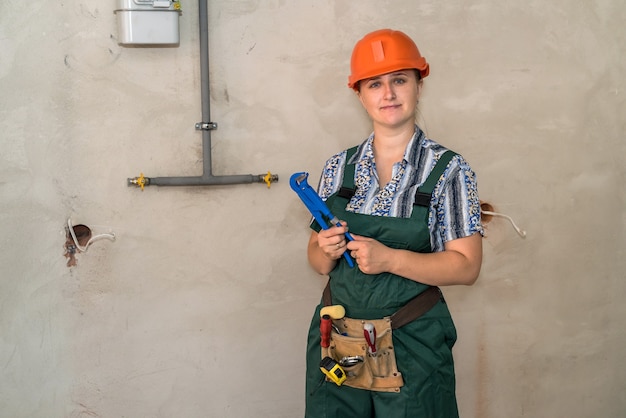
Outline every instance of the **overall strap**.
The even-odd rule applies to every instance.
[[[322,296],[322,302],[324,306],[331,306],[332,304],[332,296],[330,286],[330,279],[329,279],[323,291]]]
[[[435,166],[423,184],[418,189],[415,196],[414,205],[429,207],[433,190],[442,175],[446,169],[449,163],[457,154],[452,151],[448,150],[440,157]],[[354,163],[350,164],[346,163],[343,176],[342,185],[337,194],[340,197],[350,200],[355,192],[354,179],[355,167]],[[346,162],[355,154],[357,147],[354,147],[347,150]]]
[[[417,190],[415,197],[414,205],[430,207],[432,193],[437,183],[447,167],[452,158],[458,154],[448,150],[441,156],[424,183]]]
[[[342,185],[338,191],[337,196],[350,200],[355,192],[354,178],[355,170],[355,163],[348,163],[349,161],[356,152],[359,146],[356,146],[351,148],[346,151],[346,162],[342,181]]]

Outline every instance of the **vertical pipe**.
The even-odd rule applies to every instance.
[[[201,75],[201,107],[202,117],[201,122],[206,123],[211,122],[210,109],[210,90],[208,44],[208,13],[207,0],[199,0],[199,37],[200,53]],[[203,160],[203,178],[212,178],[212,173],[211,148],[212,148],[211,137],[211,131],[205,128],[202,132]]]

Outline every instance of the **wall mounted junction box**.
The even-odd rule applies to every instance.
[[[159,0],[117,0],[117,9],[113,12],[117,15],[118,37],[118,44],[125,46],[176,46],[180,44],[179,25],[179,17],[181,13],[179,1]]]

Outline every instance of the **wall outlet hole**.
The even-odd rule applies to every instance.
[[[486,202],[481,201],[480,203],[480,207],[482,212],[486,211],[489,212],[494,212],[494,207],[490,204]],[[489,223],[493,218],[493,215],[482,213],[481,216],[482,223],[485,224]]]

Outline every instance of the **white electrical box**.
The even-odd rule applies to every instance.
[[[181,13],[179,1],[147,0],[117,0],[117,9],[113,12],[117,15],[118,37],[118,44],[125,46],[176,46],[180,44],[179,25],[179,17]]]

